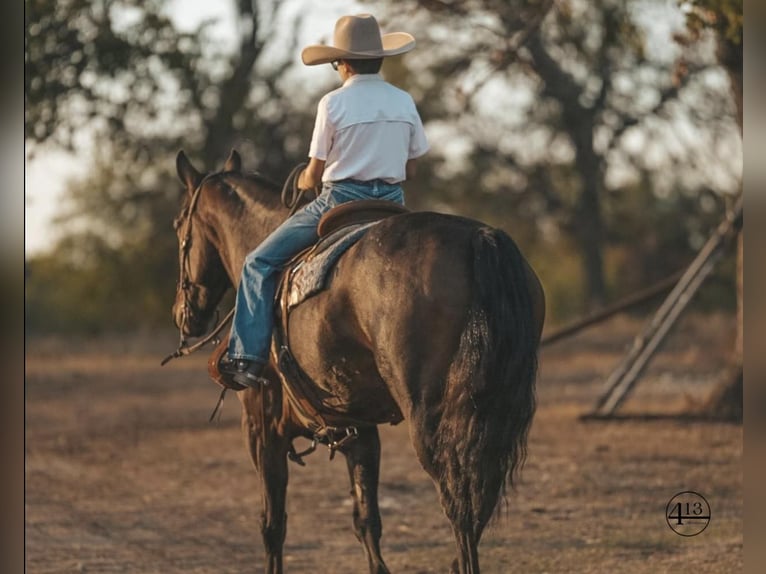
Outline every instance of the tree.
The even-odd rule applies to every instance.
[[[688,120],[706,127],[688,140],[726,140],[721,98],[704,80],[704,61],[689,60],[685,73],[675,73],[672,64],[647,57],[641,30],[625,0],[589,3],[578,0],[410,0],[396,4],[397,17],[408,19],[405,29],[416,30],[420,47],[415,56],[385,60],[385,76],[414,93],[434,145],[417,180],[406,184],[411,206],[460,212],[508,229],[545,274],[554,317],[577,313],[616,292],[645,285],[648,273],[668,272],[691,251],[694,237],[705,233],[722,184],[712,185],[703,176],[716,159],[710,153],[693,155],[686,140],[680,153],[662,147],[678,113],[698,114]],[[142,284],[147,291],[172,289],[177,261],[169,219],[177,208],[177,184],[171,160],[180,147],[208,169],[215,168],[235,145],[250,165],[278,179],[305,154],[315,102],[324,86],[299,83],[290,67],[298,61],[297,37],[308,3],[267,0],[233,0],[236,25],[230,52],[213,39],[210,22],[189,33],[176,30],[160,0],[25,0],[27,26],[25,64],[27,145],[32,154],[46,145],[77,146],[90,139],[93,170],[71,188],[60,224],[65,240],[55,250],[71,271],[66,280],[77,281],[88,265],[113,273],[156,272]],[[29,294],[45,266],[54,262],[43,258],[30,267]],[[686,208],[698,196],[714,207],[705,211]],[[665,163],[651,164],[651,155],[663,156]],[[135,267],[115,268],[116,260]],[[120,259],[127,252],[136,253],[129,261]],[[138,263],[157,260],[147,268]]]
[[[237,20],[237,48],[229,55],[214,45],[210,36],[210,22],[205,22],[192,32],[178,32],[164,11],[165,3],[159,0],[146,2],[93,0],[26,0],[25,74],[26,138],[31,145],[47,142],[70,147],[81,144],[76,135],[83,132],[139,153],[183,145],[201,158],[208,169],[225,156],[230,145],[247,134],[254,148],[265,153],[260,161],[268,168],[285,168],[280,152],[295,156],[295,131],[305,131],[306,115],[290,107],[291,98],[285,98],[287,88],[279,82],[295,60],[295,35],[281,58],[261,58],[266,47],[276,39],[276,32],[285,27],[276,25],[288,3],[251,0],[235,0]],[[299,12],[292,17],[290,29],[299,29],[302,17]],[[276,100],[284,100],[286,105],[274,106]]]
[[[737,122],[741,131],[743,122],[743,0],[680,0],[680,3],[688,8],[687,24],[688,36],[678,38],[687,46],[703,39],[706,32],[714,35],[717,47],[717,59],[729,76],[732,93],[737,112]]]
[[[731,90],[737,111],[736,116],[741,135],[743,131],[743,5],[742,0],[696,0],[684,2],[689,8],[687,21],[688,35],[678,38],[688,47],[702,42],[706,34],[713,34],[716,43],[718,60],[729,76]],[[705,407],[710,414],[742,421],[743,414],[743,236],[739,234],[737,250],[737,332],[732,363],[731,375],[712,392]]]
[[[462,188],[474,203],[487,203],[486,211],[512,218],[512,212],[521,213],[512,226],[535,226],[537,235],[553,229],[577,247],[582,266],[583,292],[587,308],[604,303],[608,294],[604,252],[622,236],[615,220],[631,191],[647,178],[671,190],[687,189],[688,193],[707,193],[700,177],[716,159],[693,148],[696,142],[683,142],[689,149],[667,153],[664,167],[648,164],[649,148],[663,145],[680,111],[689,112],[697,101],[706,102],[706,111],[693,111],[709,120],[706,140],[712,141],[725,105],[720,94],[706,86],[707,62],[690,62],[684,70],[648,54],[643,32],[629,3],[619,0],[599,2],[514,0],[506,3],[489,0],[422,0],[410,3],[404,17],[422,31],[418,42],[440,47],[420,62],[421,101],[431,102],[447,91],[431,112],[431,125],[441,123],[448,138],[470,140],[462,171],[445,161],[447,176],[438,187],[461,187],[454,173],[464,180]],[[632,184],[619,181],[618,173],[634,173]],[[425,11],[429,27],[417,25],[418,18]],[[643,134],[641,148],[636,150],[636,133]],[[655,197],[654,203],[668,203],[665,199]],[[443,124],[453,123],[452,131]]]
[[[287,10],[291,3],[268,0],[235,0],[236,40],[231,53],[219,48],[210,36],[211,22],[205,22],[192,32],[179,32],[165,12],[165,2],[128,0],[26,0],[25,73],[25,115],[27,148],[32,155],[45,145],[89,150],[93,167],[83,179],[71,184],[59,223],[63,237],[51,257],[37,257],[28,267],[27,295],[31,328],[54,318],[37,310],[54,306],[65,319],[58,321],[61,328],[78,323],[65,309],[82,307],[87,299],[94,320],[82,320],[96,329],[96,317],[113,317],[117,299],[125,312],[124,321],[106,321],[106,327],[166,324],[167,310],[160,308],[159,293],[166,308],[171,302],[177,263],[175,237],[170,224],[177,209],[179,185],[172,167],[175,154],[181,147],[209,170],[217,167],[234,145],[260,169],[277,179],[304,155],[313,114],[292,93],[296,91],[284,78],[297,59],[296,32],[300,27],[303,12]],[[72,288],[54,291],[50,278],[56,274]],[[102,288],[116,296],[95,296]],[[276,41],[283,49],[266,51]]]

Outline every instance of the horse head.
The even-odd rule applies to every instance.
[[[206,175],[196,170],[183,151],[179,151],[176,161],[177,173],[185,188],[183,207],[173,224],[179,240],[179,261],[180,275],[172,311],[175,323],[183,336],[198,337],[204,334],[220,301],[231,283],[222,260],[215,227],[210,220],[215,210],[216,198],[221,196],[222,173],[241,170],[241,160],[236,151],[232,151],[221,172]]]

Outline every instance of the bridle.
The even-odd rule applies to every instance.
[[[162,367],[171,360],[177,358],[191,354],[212,340],[218,341],[217,336],[234,314],[233,307],[222,320],[218,322],[215,328],[193,345],[189,346],[184,332],[190,313],[190,293],[193,286],[199,289],[208,289],[205,285],[193,282],[190,278],[189,265],[192,236],[192,219],[204,184],[216,174],[209,174],[202,179],[193,193],[186,211],[183,226],[183,238],[180,244],[180,274],[176,294],[181,293],[183,298],[183,303],[181,319],[179,326],[180,339],[178,348],[161,362]]]
[[[185,218],[183,224],[183,238],[180,244],[180,274],[177,286],[176,296],[180,292],[183,296],[183,304],[181,320],[179,327],[180,338],[178,348],[161,362],[162,367],[173,359],[188,355],[196,351],[211,341],[219,342],[218,336],[223,328],[232,319],[234,312],[234,307],[227,314],[208,334],[191,346],[187,345],[187,340],[184,334],[184,330],[190,313],[190,292],[193,286],[199,289],[208,289],[204,285],[191,281],[189,270],[189,261],[192,236],[192,220],[204,184],[217,174],[213,173],[207,175],[202,179],[193,192],[188,206],[185,211]],[[297,184],[298,176],[307,164],[302,162],[292,170],[286,180],[282,189],[281,199],[283,204],[290,209],[288,217],[292,216],[298,209],[306,191],[298,188]]]

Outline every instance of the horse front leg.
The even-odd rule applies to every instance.
[[[260,390],[248,390],[243,392],[243,428],[251,457],[262,482],[262,509],[261,531],[266,553],[265,570],[266,574],[283,574],[283,547],[286,534],[287,516],[285,512],[286,493],[288,478],[287,455],[290,443],[287,437],[280,433],[275,420],[262,420],[269,409],[262,406],[261,400],[268,400],[268,393]]]
[[[364,545],[371,574],[390,574],[380,553],[380,540],[382,533],[382,525],[378,503],[378,491],[380,456],[380,442],[377,427],[359,428],[358,437],[342,450],[346,457],[351,487],[351,493],[354,502],[353,521],[356,536]]]
[[[286,491],[288,478],[287,461],[287,447],[282,448],[270,446],[264,449],[264,467],[262,473],[262,481],[263,485],[262,500],[263,507],[261,529],[262,536],[266,552],[266,561],[265,570],[266,574],[283,574],[283,547],[286,534],[287,516],[285,509]]]

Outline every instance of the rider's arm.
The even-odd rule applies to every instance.
[[[322,176],[325,166],[326,161],[311,157],[308,165],[301,173],[298,180],[298,189],[311,189],[320,185]]]

